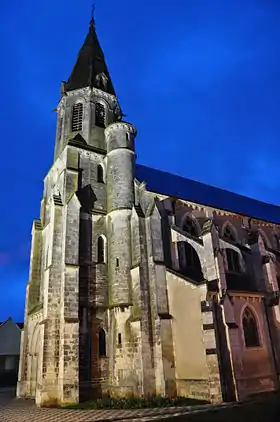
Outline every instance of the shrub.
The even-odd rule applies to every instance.
[[[151,396],[146,398],[133,396],[126,398],[113,398],[108,396],[103,398],[90,401],[83,403],[72,405],[65,406],[65,408],[78,409],[132,409],[155,408],[173,407],[180,406],[188,406],[198,404],[207,404],[207,401],[191,399],[190,398],[180,397],[170,398],[158,396]]]

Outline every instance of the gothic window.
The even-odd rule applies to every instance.
[[[230,242],[234,242],[236,241],[235,236],[233,233],[232,229],[227,225],[227,227],[226,225],[223,231],[223,236],[225,240],[229,240]]]
[[[98,239],[97,244],[97,259],[98,263],[104,263],[105,261],[105,242],[103,237],[101,235]]]
[[[102,165],[99,164],[97,167],[97,181],[101,183],[104,183],[104,173]]]
[[[247,348],[254,347],[258,347],[260,346],[260,342],[257,324],[256,319],[251,310],[247,307],[244,312],[243,317],[242,325],[243,325],[244,338],[245,344]]]
[[[227,248],[226,251],[227,261],[228,267],[228,271],[239,272],[240,272],[240,265],[239,256],[238,252],[232,249]]]
[[[103,328],[102,327],[99,331],[99,357],[105,357],[106,355],[106,334]]]
[[[184,273],[189,277],[194,280],[198,281],[202,281],[203,279],[203,275],[201,267],[200,260],[196,251],[189,243],[185,242],[184,241],[185,247],[185,266]]]
[[[83,104],[81,103],[77,103],[73,106],[72,113],[72,132],[82,131],[83,117]]]
[[[95,125],[102,128],[105,128],[105,109],[104,105],[100,103],[96,103],[95,108]]]
[[[183,231],[184,231],[188,234],[192,236],[197,237],[198,235],[195,225],[194,221],[189,217],[187,217],[184,221],[183,227]]]

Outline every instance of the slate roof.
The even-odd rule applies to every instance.
[[[280,224],[280,207],[250,198],[218,188],[172,174],[166,172],[140,165],[136,165],[136,178],[141,182],[145,181],[147,189],[152,192],[157,193],[179,199],[183,199],[192,202],[226,211],[232,212],[257,219]]]
[[[98,40],[96,32],[94,19],[92,18],[87,36],[81,49],[80,49],[76,63],[68,80],[64,88],[66,92],[69,91],[82,88],[89,86],[98,88],[110,94],[115,95],[115,93],[105,60],[103,52]],[[102,74],[106,75],[107,80],[107,84],[105,85],[99,84],[96,77]]]

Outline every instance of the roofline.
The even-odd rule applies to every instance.
[[[280,223],[278,223],[272,220],[260,219],[248,214],[241,214],[232,210],[224,208],[222,209],[206,203],[197,202],[193,202],[193,201],[186,198],[181,197],[177,196],[171,196],[163,193],[151,191],[152,190],[147,189],[147,193],[148,191],[154,195],[161,195],[174,199],[188,202],[198,206],[212,208],[214,211],[230,213],[232,215],[237,215],[241,217],[245,217],[258,222],[263,222],[280,226]],[[277,205],[271,204],[264,202],[262,202],[253,198],[243,196],[243,197],[269,206],[273,206],[278,207]],[[223,191],[229,193],[233,193],[231,194],[242,196],[238,194],[234,192],[223,190]],[[214,189],[218,189],[222,190],[211,185],[206,186],[210,186]],[[185,180],[190,180],[195,182],[197,181],[191,179],[187,179]],[[169,173],[168,172],[171,176],[174,174]],[[279,214],[280,212],[280,205],[279,207]]]
[[[150,167],[142,164],[135,164],[140,167],[146,168],[164,174],[182,179],[182,181],[190,181],[200,185],[201,186],[206,186],[222,193],[231,194],[243,199],[252,201],[255,203],[264,205],[270,207],[274,207],[278,209],[280,215],[280,206],[275,204],[263,201],[228,190],[215,186],[208,184],[173,173],[168,172],[154,167]],[[190,202],[197,205],[204,206],[223,212],[229,212],[232,214],[250,218],[256,221],[262,222],[266,222],[271,224],[280,225],[280,223],[273,220],[268,220],[264,218],[261,219],[248,214],[243,214],[233,211],[229,208],[225,208],[221,209],[216,206],[207,204],[207,202],[204,203],[200,202],[194,202],[193,200],[189,200],[178,195],[171,195],[159,192],[155,192],[147,187],[147,191],[148,191],[154,194],[159,194],[176,199]],[[147,186],[150,182],[144,180],[141,182],[145,182]]]
[[[10,319],[14,324],[21,332],[23,330],[17,325],[19,324],[15,322],[12,317],[9,317],[8,319],[1,324],[0,323],[0,328],[3,327]]]

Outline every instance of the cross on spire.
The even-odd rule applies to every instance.
[[[94,14],[96,5],[94,4],[96,3],[93,3],[92,8],[91,16],[94,20]]]
[[[94,2],[92,5],[91,14],[91,24],[95,24],[95,16],[94,18],[95,10],[96,6]]]

